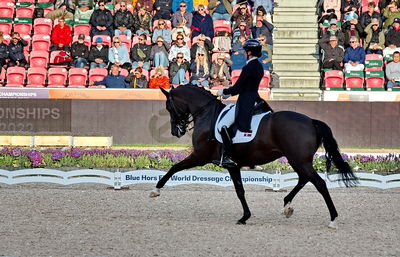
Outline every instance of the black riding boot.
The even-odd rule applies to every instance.
[[[225,168],[232,168],[237,166],[237,163],[232,159],[231,154],[232,144],[232,140],[227,127],[225,126],[223,126],[221,131],[221,135],[223,142],[223,151],[222,160],[220,164]]]

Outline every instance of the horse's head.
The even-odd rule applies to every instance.
[[[186,132],[187,130],[187,126],[189,122],[189,117],[190,113],[188,112],[187,107],[182,104],[180,100],[172,96],[172,92],[173,88],[170,93],[162,88],[160,88],[162,92],[167,98],[166,104],[166,108],[170,115],[171,129],[171,134],[179,138],[183,136]]]

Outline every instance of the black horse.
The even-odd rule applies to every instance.
[[[246,201],[240,171],[241,167],[259,165],[273,161],[284,155],[299,177],[298,183],[284,199],[284,214],[288,217],[292,216],[293,210],[289,205],[295,196],[304,186],[307,182],[311,182],[322,195],[330,212],[331,220],[329,227],[336,228],[335,220],[338,215],[324,180],[317,173],[313,167],[313,157],[322,142],[327,153],[327,170],[329,170],[332,160],[338,170],[340,175],[340,180],[344,182],[347,187],[357,184],[357,179],[349,166],[341,156],[336,142],[328,125],[321,121],[312,119],[299,113],[288,111],[280,111],[264,116],[254,140],[248,143],[237,144],[233,145],[232,154],[239,167],[228,169],[230,175],[234,184],[237,195],[242,205],[244,213],[238,224],[245,224],[251,213]],[[166,107],[170,114],[172,135],[179,137],[185,135],[189,123],[194,122],[194,129],[192,139],[193,151],[187,158],[173,166],[159,181],[149,196],[154,197],[160,196],[160,190],[175,173],[182,170],[204,165],[220,158],[221,150],[221,144],[214,139],[214,125],[218,115],[225,105],[209,92],[200,87],[186,85],[168,91],[161,89],[167,98]]]

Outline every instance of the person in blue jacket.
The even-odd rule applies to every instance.
[[[203,34],[207,37],[208,37],[212,40],[214,36],[214,32],[213,21],[211,16],[205,12],[205,8],[202,4],[198,6],[198,11],[194,12],[192,20],[191,31],[192,29],[192,38],[193,38],[201,34]]]
[[[179,10],[181,2],[182,3],[186,3],[186,11],[190,13],[192,13],[194,11],[194,7],[193,0],[172,0],[172,12],[174,13]]]
[[[108,88],[130,88],[130,85],[126,82],[125,81],[125,76],[119,74],[119,67],[116,65],[112,65],[111,68],[111,74],[108,75],[104,77],[105,78],[101,81],[94,82],[94,85],[104,85]]]
[[[359,45],[359,39],[356,37],[351,37],[350,40],[350,47],[348,47],[345,51],[344,58],[343,62],[344,60],[345,71],[363,71],[364,69],[365,56],[366,56],[364,48]]]

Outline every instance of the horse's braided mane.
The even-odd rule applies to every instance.
[[[207,90],[202,87],[199,87],[195,85],[189,85],[191,84],[187,85],[180,86],[174,89],[175,90],[183,90],[188,89],[196,91],[208,97],[211,97],[216,99],[217,97],[211,93],[211,92]]]

